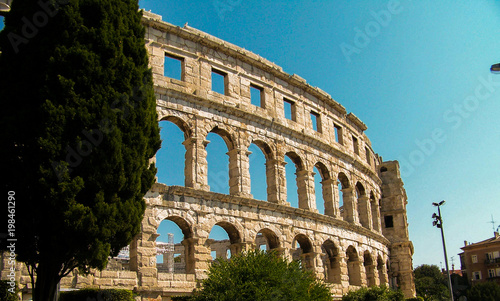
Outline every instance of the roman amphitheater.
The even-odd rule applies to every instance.
[[[298,259],[331,287],[332,294],[338,299],[349,290],[382,284],[402,289],[407,298],[415,295],[412,267],[413,244],[409,239],[406,211],[407,198],[396,161],[385,161],[372,149],[370,141],[365,134],[366,125],[323,91],[306,83],[300,76],[286,74],[282,68],[253,53],[188,26],[178,27],[162,21],[161,16],[144,11],[143,22],[146,28],[146,43],[154,76],[159,121],[173,122],[184,134],[185,160],[184,164],[185,186],[154,185],[145,197],[147,206],[141,232],[129,246],[129,256],[113,258],[105,271],[94,271],[89,275],[82,275],[75,271],[61,281],[61,291],[88,287],[132,289],[140,300],[169,300],[169,296],[189,294],[205,276],[214,252],[223,257],[249,249],[262,248],[278,251],[291,259]],[[211,192],[208,182],[207,145],[209,132],[219,135],[227,145],[229,168],[229,194]],[[267,200],[255,200],[251,193],[249,149],[251,144],[257,145],[265,157]],[[171,220],[183,231],[183,241],[175,246],[156,244],[159,224],[164,220]],[[298,208],[294,208],[287,200],[287,188],[285,172],[285,156],[295,163],[298,200]],[[17,279],[25,300],[29,300],[32,288],[23,264],[18,263]],[[178,61],[180,78],[175,79],[164,76],[164,63],[166,59]],[[222,227],[228,234],[229,240],[215,241],[208,236],[215,225]],[[157,263],[157,254],[162,250],[181,254],[172,264],[167,257],[164,263]],[[315,197],[314,167],[321,177],[322,200]],[[214,92],[211,80],[216,76],[223,80],[223,91]],[[260,95],[259,103],[251,103],[251,89]],[[9,273],[4,255],[2,279]],[[324,214],[317,211],[316,202],[323,202]]]

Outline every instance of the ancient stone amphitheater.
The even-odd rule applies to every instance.
[[[190,293],[204,277],[212,259],[211,252],[215,250],[224,257],[228,250],[232,254],[264,245],[291,258],[301,260],[306,268],[312,270],[330,286],[333,295],[338,298],[351,289],[382,284],[401,288],[407,297],[415,295],[412,271],[413,246],[409,239],[406,211],[407,198],[396,161],[385,161],[373,151],[369,140],[364,133],[367,128],[365,124],[319,88],[311,86],[298,76],[285,73],[280,67],[253,53],[188,26],[182,28],[162,21],[160,16],[145,11],[143,21],[146,28],[146,43],[154,76],[159,120],[171,121],[183,131],[185,139],[185,183],[184,187],[155,184],[145,197],[147,206],[141,232],[131,244],[129,259],[113,259],[106,270],[80,276],[76,270],[61,282],[61,290],[91,287],[133,289],[144,300],[169,300],[169,296]],[[207,133],[219,134],[227,144],[229,160],[229,195],[209,191],[207,171]],[[156,263],[158,226],[166,218],[180,227],[184,236],[181,244],[174,247],[182,255],[173,272]],[[267,201],[252,198],[249,166],[249,147],[253,142],[264,153],[266,162]],[[285,169],[285,155],[295,163],[298,192],[298,208],[292,208],[287,200]],[[181,75],[178,80],[164,76],[164,57],[178,61]],[[209,239],[209,233],[216,224],[228,232],[229,240],[218,242]],[[16,276],[26,296],[30,294],[29,278],[20,264]],[[323,200],[315,200],[314,167],[320,172]],[[212,76],[223,77],[223,91],[212,91]],[[260,104],[251,104],[251,88],[260,93]],[[316,210],[316,201],[324,202],[324,215]],[[284,114],[288,105],[289,115]],[[4,256],[3,269],[7,266]]]

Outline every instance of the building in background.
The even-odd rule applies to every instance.
[[[470,285],[480,282],[493,281],[500,284],[500,236],[498,232],[494,232],[494,237],[488,239],[477,243],[469,243],[465,240],[465,246],[461,248],[464,252],[459,254],[460,257],[462,273],[467,276]]]

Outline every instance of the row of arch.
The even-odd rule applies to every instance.
[[[357,224],[377,232],[381,232],[380,217],[380,204],[378,198],[379,192],[376,188],[367,189],[370,185],[363,184],[361,180],[351,179],[349,171],[339,171],[335,177],[330,162],[322,158],[311,160],[303,159],[308,156],[304,152],[285,145],[279,148],[269,138],[260,136],[255,140],[245,132],[237,134],[235,130],[229,128],[210,121],[198,126],[189,125],[194,121],[185,121],[179,116],[170,115],[161,119],[174,124],[183,132],[183,144],[185,148],[184,169],[184,186],[209,191],[208,178],[207,145],[211,142],[205,139],[210,132],[218,135],[224,142],[227,148],[228,162],[228,174],[229,194],[238,196],[251,197],[251,187],[249,151],[250,145],[255,145],[263,154],[265,161],[265,170],[267,201],[285,205],[289,205],[287,192],[286,173],[286,158],[290,159],[295,166],[298,208],[317,212],[316,199],[315,175],[314,170],[318,171],[320,177],[321,192],[317,194],[323,197],[324,214]],[[162,162],[157,162],[158,169],[162,170]],[[196,131],[192,130],[196,126]]]
[[[276,233],[277,230],[268,227],[260,229],[255,236],[254,241],[244,241],[236,225],[227,221],[218,221],[212,227],[218,226],[225,230],[228,236],[227,251],[231,255],[236,254],[246,249],[259,249],[258,240],[265,239],[267,251],[276,251],[281,254],[288,255],[294,260],[299,260],[305,268],[315,272],[322,271],[320,277],[328,283],[335,284],[342,284],[342,280],[352,286],[371,286],[388,284],[388,273],[387,269],[389,265],[383,254],[373,251],[366,250],[360,254],[354,244],[349,244],[345,250],[333,241],[335,239],[326,238],[321,244],[319,253],[318,245],[313,243],[307,233],[296,233],[292,241],[291,248],[285,249],[285,243],[280,240],[280,233]],[[189,223],[184,218],[177,216],[170,216],[165,219],[171,221],[181,229],[184,236],[182,242],[184,255],[182,255],[185,266],[182,270],[188,273],[194,273],[196,263],[195,256],[195,244],[200,241],[195,238],[195,234]],[[212,240],[206,240],[205,245],[209,251]]]

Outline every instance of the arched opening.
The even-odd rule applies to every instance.
[[[363,258],[364,262],[363,262],[365,270],[366,278],[368,287],[374,286],[376,285],[375,278],[375,268],[372,257],[369,251],[365,251],[364,254]]]
[[[303,166],[302,161],[296,153],[290,152],[286,153],[285,157],[286,167],[285,165],[286,173],[287,200],[291,206],[296,208],[300,208],[301,201],[298,190],[299,185],[297,176],[298,172],[303,171]]]
[[[266,228],[259,231],[256,237],[256,239],[255,243],[258,249],[266,251],[280,248],[280,245],[278,236],[272,231]]]
[[[350,194],[349,192],[345,193],[344,194],[345,190],[349,189],[350,185],[349,181],[347,177],[344,173],[340,172],[338,175],[338,181],[339,203],[339,209],[340,215],[344,220],[348,220],[348,214],[350,213],[346,205],[350,205],[352,206],[351,202],[349,202],[348,197]]]
[[[377,259],[377,272],[378,270],[379,281],[380,285],[387,285],[388,281],[387,280],[387,274],[385,273],[385,269],[384,262],[381,256],[379,255]]]
[[[230,136],[227,132],[216,127],[207,136],[207,140],[211,142],[206,146],[208,170],[208,184],[210,187],[210,191],[225,194],[229,194],[229,159],[228,152],[233,149],[233,145]]]
[[[213,226],[209,235],[208,243],[210,247],[212,259],[213,261],[217,258],[228,259],[233,255],[239,253],[241,250],[241,245],[240,247],[241,240],[239,232],[233,224],[226,222],[219,222]]]
[[[366,228],[370,228],[369,225],[368,204],[368,199],[366,195],[366,191],[363,185],[359,182],[357,182],[355,186],[356,200],[357,200],[358,216],[360,222],[362,226]]]
[[[270,148],[264,143],[260,141],[254,141],[250,146],[248,150],[252,153],[249,156],[249,167],[251,183],[251,193],[254,199],[264,200],[268,200],[268,178],[266,165],[268,157],[271,152]]]
[[[189,134],[187,129],[181,120],[175,117],[169,117],[159,122],[160,130],[160,135],[162,142],[161,147],[156,154],[156,162],[158,183],[162,183],[168,185],[185,186],[185,156],[186,150],[182,143],[183,143]]]
[[[346,252],[347,264],[349,283],[351,285],[357,286],[361,286],[362,283],[361,278],[360,267],[360,263],[357,251],[356,250],[353,246],[349,246]]]
[[[338,249],[335,245],[331,240],[326,240],[322,245],[322,251],[324,255],[323,258],[323,263],[325,274],[325,279],[327,283],[331,283],[340,284],[341,282],[341,274],[339,258],[338,253]]]
[[[316,204],[318,211],[326,215],[333,216],[335,215],[334,204],[334,181],[331,179],[330,174],[326,166],[322,162],[317,162],[314,168],[315,176],[315,184]]]
[[[173,216],[167,218],[161,222],[157,230],[158,237],[156,239],[156,256],[158,272],[169,273],[194,273],[194,244],[192,238],[192,233],[191,228],[187,222],[182,218],[177,216]]]
[[[312,255],[313,248],[311,242],[307,236],[303,234],[297,234],[291,244],[297,248],[291,250],[292,252],[292,259],[295,260],[300,261],[302,265],[305,269],[310,270],[314,268],[314,259]]]
[[[379,232],[380,232],[381,228],[380,213],[380,208],[379,204],[376,199],[373,192],[371,192],[370,195],[370,206],[372,213],[372,227],[374,231]]]

